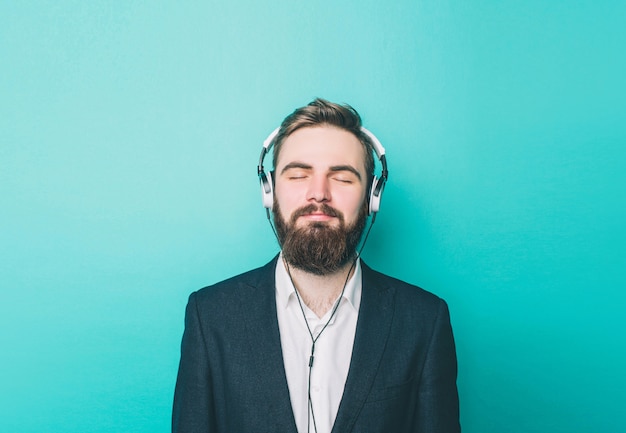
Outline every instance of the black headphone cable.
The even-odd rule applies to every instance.
[[[350,267],[343,285],[340,295],[336,301],[330,316],[316,337],[314,337],[307,320],[302,301],[291,274],[289,265],[283,257],[283,259],[288,275],[294,289],[306,327],[312,342],[311,351],[308,364],[309,371],[308,376],[307,393],[308,399],[307,422],[307,433],[310,433],[310,429],[311,419],[313,422],[314,432],[317,433],[317,429],[311,395],[311,378],[314,359],[315,344],[319,338],[335,316],[351,275],[361,254],[370,233],[372,227],[375,221],[376,213],[374,213],[364,239]],[[267,213],[268,221],[280,246],[280,241],[270,217],[269,209],[266,209]]]

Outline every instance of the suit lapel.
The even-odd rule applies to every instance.
[[[362,284],[362,295],[351,362],[341,402],[333,428],[331,433],[346,433],[351,431],[367,397],[370,391],[379,366],[390,331],[393,314],[393,296],[395,292],[392,288],[384,287],[378,284],[373,271],[362,262],[363,275]]]
[[[295,418],[292,410],[282,354],[276,311],[275,292],[275,276],[276,258],[262,269],[259,279],[251,282],[241,299],[242,311],[246,326],[249,346],[242,349],[254,356],[255,377],[243,379],[251,380],[255,387],[255,392],[259,401],[264,403],[262,407],[269,408],[269,413],[258,414],[262,418],[268,420],[264,427],[271,427],[282,432],[296,432]]]

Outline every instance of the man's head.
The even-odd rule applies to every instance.
[[[274,140],[273,147],[273,165],[276,167],[282,146],[286,138],[299,129],[308,127],[323,126],[333,126],[351,133],[357,138],[362,145],[364,154],[366,171],[370,179],[374,173],[374,158],[371,140],[361,129],[362,123],[361,118],[357,111],[349,105],[336,104],[320,98],[317,98],[306,106],[297,109],[291,114],[284,119]]]
[[[353,259],[364,228],[368,212],[367,199],[374,168],[374,163],[369,137],[362,133],[360,116],[353,108],[317,99],[307,106],[299,109],[285,119],[275,140],[274,146],[274,218],[284,257],[293,266],[318,275],[325,275],[338,271]]]

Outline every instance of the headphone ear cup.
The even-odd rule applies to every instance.
[[[372,183],[369,200],[369,213],[370,215],[378,212],[380,208],[380,204],[384,185],[384,179],[378,179],[375,175],[372,180]]]
[[[267,173],[263,172],[260,177],[260,182],[262,197],[263,207],[267,209],[272,209],[273,205],[273,184],[272,173],[270,172]]]

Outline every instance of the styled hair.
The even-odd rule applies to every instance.
[[[359,114],[354,108],[347,104],[336,104],[320,98],[317,98],[306,106],[297,109],[284,119],[274,140],[273,165],[276,166],[282,145],[287,137],[300,128],[330,125],[347,131],[355,135],[364,147],[364,158],[366,173],[371,178],[374,173],[374,165],[373,146],[368,136],[361,131],[362,122]]]

